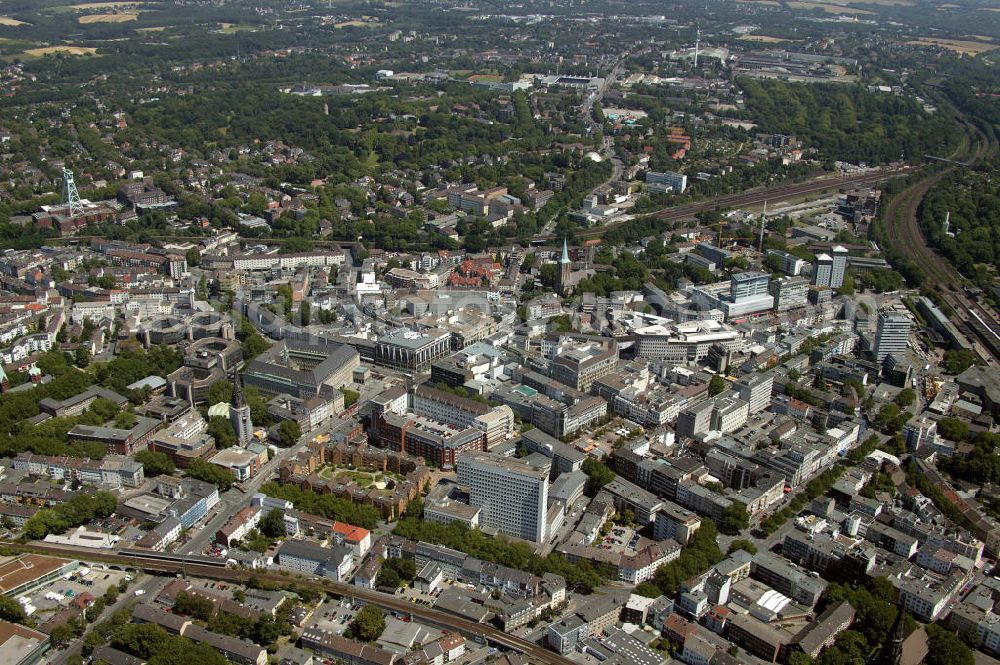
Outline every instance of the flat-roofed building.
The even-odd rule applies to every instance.
[[[79,567],[79,561],[28,553],[23,554],[0,565],[0,594],[16,598],[56,580]]]
[[[354,348],[345,344],[312,344],[298,341],[284,340],[248,363],[242,374],[244,384],[257,387],[268,395],[288,394],[303,399],[329,394],[352,382],[354,370],[360,366],[360,356]]]
[[[487,403],[464,397],[423,384],[415,387],[412,395],[414,412],[441,422],[453,424],[465,428],[474,428],[483,431],[487,449],[493,448],[512,436],[514,428],[514,415],[509,406],[490,407]]]
[[[619,356],[618,347],[614,341],[606,339],[594,339],[582,336],[553,334],[548,336],[542,341],[542,353],[552,361],[549,370],[551,378],[582,391],[587,391],[594,381],[614,371],[617,365]]]
[[[549,466],[539,467],[526,460],[504,457],[490,453],[464,452],[458,456],[458,474],[459,482],[469,487],[469,504],[481,507],[480,524],[485,528],[494,529],[500,533],[542,544],[547,538],[546,512],[548,507],[548,488]]]
[[[380,336],[374,347],[374,359],[376,363],[401,371],[421,373],[429,372],[433,362],[449,354],[451,350],[450,343],[451,334],[443,330],[427,330],[417,331],[402,329]]]
[[[8,621],[0,620],[0,662],[11,665],[31,665],[40,661],[43,655],[51,645],[49,636],[41,632]]]

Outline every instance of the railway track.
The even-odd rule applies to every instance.
[[[893,177],[905,175],[912,170],[910,166],[844,177],[826,177],[803,183],[784,185],[720,197],[706,201],[663,209],[649,214],[665,221],[678,221],[691,218],[700,213],[713,210],[761,204],[766,201],[774,201],[801,196],[839,190],[846,187],[854,187],[875,184]],[[581,239],[599,238],[606,233],[627,223],[627,221],[618,221],[600,227],[578,231],[575,235]],[[557,239],[556,234],[540,234],[533,237],[533,242],[540,243]]]
[[[964,294],[961,289],[965,281],[957,269],[928,245],[918,220],[920,208],[929,190],[959,167],[958,160],[966,155],[956,155],[950,165],[915,183],[895,197],[885,209],[886,230],[890,243],[916,263],[928,277],[926,287],[936,292],[953,311],[963,332],[971,332],[970,338],[977,339],[985,353],[979,353],[987,361],[1000,361],[1000,324],[993,313]],[[968,139],[956,153],[971,153],[964,163],[972,165],[996,155],[1000,147],[995,139],[966,118],[960,120],[965,127]]]
[[[245,583],[252,580],[273,582],[286,589],[292,582],[301,587],[355,600],[414,617],[433,624],[522,653],[530,658],[532,662],[548,663],[552,665],[574,665],[573,661],[536,644],[516,637],[489,625],[472,622],[444,612],[411,603],[391,595],[352,585],[325,579],[207,565],[169,561],[157,558],[157,553],[150,553],[150,557],[142,557],[133,550],[131,556],[122,556],[116,553],[97,551],[83,552],[79,549],[39,543],[28,544],[4,542],[3,546],[16,551],[80,559],[158,574],[177,574],[231,582]]]

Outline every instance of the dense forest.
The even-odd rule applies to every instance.
[[[840,84],[810,85],[773,80],[758,80],[741,78],[739,82],[746,96],[746,107],[761,132],[795,135],[808,148],[815,148],[820,158],[826,160],[840,160],[854,163],[883,164],[898,160],[922,160],[924,153],[949,155],[960,139],[961,131],[952,118],[941,112],[929,114],[912,98],[869,92],[865,87]]]
[[[927,193],[920,212],[920,222],[927,241],[950,260],[962,274],[984,288],[991,284],[1000,256],[1000,171],[995,163],[981,170],[957,170],[950,173]],[[950,229],[946,232],[944,224],[947,217]]]

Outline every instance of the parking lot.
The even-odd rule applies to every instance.
[[[617,554],[622,553],[633,555],[636,553],[636,546],[640,540],[640,536],[638,532],[630,527],[614,525],[606,536],[600,538],[596,545],[598,548],[611,551]]]
[[[75,599],[82,597],[86,599],[90,597],[96,598],[104,595],[110,587],[116,587],[128,574],[122,571],[98,569],[81,566],[68,578],[60,578],[26,595],[29,605],[35,609],[30,614],[40,623],[44,622],[48,617],[73,603]]]
[[[310,625],[316,625],[325,630],[340,634],[344,632],[355,616],[356,612],[348,601],[340,600],[330,600],[321,604],[311,617]]]

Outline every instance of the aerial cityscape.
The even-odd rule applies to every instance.
[[[991,0],[129,0],[0,0],[0,665],[763,665],[1000,665],[1000,4]]]

